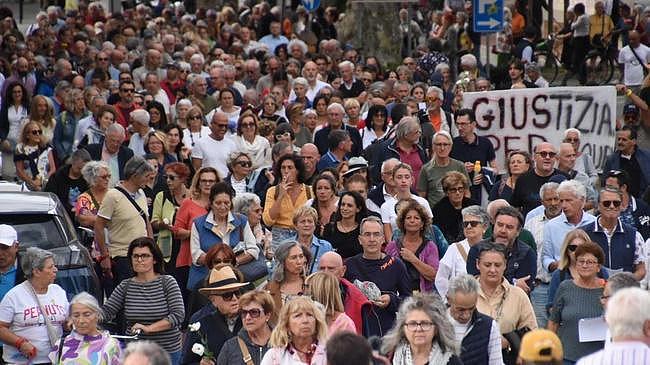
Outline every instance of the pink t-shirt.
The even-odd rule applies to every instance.
[[[353,320],[345,313],[340,313],[336,319],[331,323],[328,329],[328,337],[330,337],[334,334],[338,332],[348,331],[349,332],[356,333],[356,327]]]
[[[175,217],[174,227],[184,229],[190,231],[194,219],[203,215],[207,214],[207,210],[202,206],[198,204],[191,199],[185,199],[182,203]],[[176,267],[183,267],[190,266],[192,262],[189,243],[189,238],[182,241],[176,263]]]

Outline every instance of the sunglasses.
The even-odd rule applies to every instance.
[[[253,164],[249,161],[238,161],[236,162],[239,166],[244,167],[251,167],[252,165]]]
[[[168,180],[173,181],[177,179],[177,176],[171,175],[165,175],[164,178]]]
[[[242,319],[246,317],[247,315],[251,315],[249,316],[254,319],[259,318],[262,313],[263,312],[259,309],[255,308],[256,309],[246,310],[241,310],[240,313]]]
[[[557,154],[554,152],[544,151],[536,153],[539,155],[543,158],[554,158]]]
[[[194,116],[189,116],[188,119],[191,120],[200,120],[203,118],[199,115],[192,115]]]
[[[483,222],[477,221],[462,221],[463,227],[467,228],[471,226],[473,228],[474,228],[481,224]]]
[[[33,130],[29,132],[33,135],[42,135],[43,133],[43,131],[41,130]]]
[[[135,89],[120,89],[121,92],[128,93],[134,93],[135,91]]]
[[[235,291],[231,292],[225,293],[217,295],[221,296],[224,300],[229,301],[233,300],[233,298],[237,298],[241,296],[241,293],[239,291]]]
[[[602,205],[606,208],[609,208],[613,206],[615,208],[619,208],[621,205],[621,201],[619,200],[604,200],[606,201],[601,201]]]
[[[576,248],[577,250],[578,245],[572,244],[571,244],[567,246],[567,249],[571,252],[575,252]]]

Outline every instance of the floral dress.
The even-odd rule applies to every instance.
[[[118,341],[110,336],[109,331],[101,331],[98,336],[82,335],[73,330],[64,340],[58,365],[117,365],[121,364],[122,350]]]

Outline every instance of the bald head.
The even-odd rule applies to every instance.
[[[321,271],[330,273],[334,275],[340,279],[344,276],[346,268],[343,264],[342,257],[337,253],[333,251],[329,251],[321,256],[319,263],[318,270]]]
[[[501,199],[496,199],[489,203],[486,210],[492,221],[494,223],[497,210],[503,207],[510,206],[510,205],[507,200]]]

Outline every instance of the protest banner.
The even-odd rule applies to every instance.
[[[569,128],[576,128],[582,132],[580,150],[590,155],[597,168],[601,167],[607,155],[614,151],[615,143],[616,108],[616,91],[614,86],[596,86],[594,87],[562,87],[500,90],[485,92],[469,92],[463,94],[463,107],[472,109],[476,113],[477,125],[477,134],[489,138],[494,145],[499,169],[503,168],[503,164],[508,153],[514,150],[524,150],[532,153],[534,145],[546,141],[558,146],[562,142],[564,131]]]

